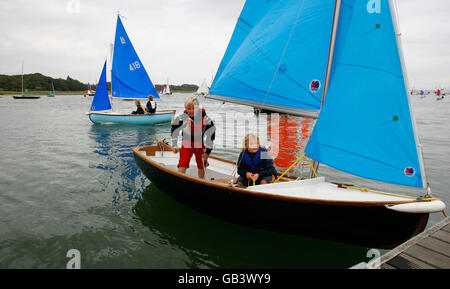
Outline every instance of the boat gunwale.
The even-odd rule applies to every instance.
[[[415,200],[395,201],[384,202],[376,201],[347,201],[331,200],[315,199],[282,195],[278,195],[264,192],[252,191],[242,188],[226,185],[228,184],[218,183],[213,181],[201,179],[185,174],[169,168],[147,157],[143,158],[139,152],[145,151],[147,156],[152,156],[147,153],[154,153],[162,150],[157,146],[140,146],[136,147],[132,147],[131,149],[136,157],[138,157],[150,165],[171,175],[195,183],[195,184],[233,192],[234,193],[269,199],[301,203],[307,203],[317,205],[344,206],[359,207],[383,207],[387,205],[396,205],[416,202]],[[210,156],[212,159],[231,164],[236,164],[234,162],[214,156]]]
[[[86,114],[92,115],[91,114],[103,115],[112,116],[151,116],[155,115],[176,114],[176,110],[162,110],[154,113],[148,114],[115,114],[117,113],[112,114],[111,112],[98,112],[90,111]]]

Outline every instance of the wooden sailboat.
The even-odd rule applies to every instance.
[[[24,77],[23,72],[24,68],[24,64],[22,61],[22,74],[21,78],[22,84],[22,94],[19,96],[14,95],[13,98],[16,99],[38,99],[41,97],[39,96],[27,94],[24,94]]]
[[[345,242],[368,247],[392,248],[421,232],[426,226],[430,213],[442,212],[446,206],[442,201],[431,196],[431,190],[425,172],[420,143],[416,133],[414,118],[409,101],[407,82],[393,4],[388,0],[381,0],[373,3],[362,0],[312,1],[287,0],[263,2],[256,0],[247,0],[210,91],[211,98],[254,106],[273,111],[307,117],[318,118],[310,139],[302,156],[347,173],[392,184],[415,187],[423,197],[412,197],[332,182],[317,176],[307,180],[281,178],[278,182],[238,189],[233,183],[235,164],[219,158],[212,158],[206,174],[208,179],[197,179],[192,171],[182,175],[176,171],[177,157],[167,145],[132,148],[137,165],[151,181],[182,202],[212,215],[236,222],[269,229]],[[300,158],[291,162],[295,165]]]
[[[149,95],[153,95],[154,99],[159,99],[159,96],[135,50],[125,30],[119,15],[118,14],[111,75],[112,98],[132,100],[147,100]],[[173,118],[175,114],[175,110],[160,110],[153,114],[136,115],[127,113],[120,113],[111,111],[112,107],[108,94],[106,79],[106,62],[91,106],[91,110],[87,113],[91,121],[95,123],[145,124],[154,124],[170,122]]]

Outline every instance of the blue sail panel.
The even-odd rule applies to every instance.
[[[142,99],[146,99],[149,95],[153,95],[154,98],[159,98],[158,94],[135,50],[126,32],[119,16],[118,15],[114,47],[113,59],[111,75],[112,89],[112,96],[119,98]]]
[[[106,61],[105,61],[99,81],[91,106],[91,111],[100,111],[109,110],[111,109],[111,105],[108,93],[107,83],[106,76]]]
[[[344,0],[337,38],[336,50],[330,84],[323,107],[306,150],[308,157],[345,172],[366,178],[396,184],[417,187],[423,187],[421,167],[400,56],[389,4],[389,0],[373,1],[374,5],[369,5],[368,1]]]
[[[234,32],[210,90],[210,94],[233,98],[236,102],[240,100],[256,102],[301,109],[316,110],[320,108],[328,58],[335,5],[335,1],[324,0],[308,1],[289,0],[279,1],[269,1],[247,0],[236,26]]]

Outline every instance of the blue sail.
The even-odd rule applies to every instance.
[[[372,1],[352,0],[344,0],[342,8],[336,43],[334,62],[331,75],[330,84],[323,107],[306,150],[308,157],[345,172],[366,178],[396,184],[417,187],[423,187],[422,165],[415,134],[402,64],[389,0]]]
[[[293,0],[273,1],[247,0],[236,25],[234,32],[210,90],[211,98],[221,98],[244,104],[248,104],[270,109],[285,108],[296,111],[311,110],[317,112],[320,108],[327,65],[335,5],[335,1],[326,0],[306,1]]]
[[[105,61],[99,81],[96,90],[91,106],[91,111],[99,111],[110,110],[111,108],[111,104],[109,98],[107,85],[106,74],[106,61]]]
[[[135,50],[125,30],[119,15],[118,14],[114,48],[111,76],[112,88],[112,96],[117,98],[138,99],[146,99],[149,95],[153,95],[154,98],[160,98]]]

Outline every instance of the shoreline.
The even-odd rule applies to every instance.
[[[58,95],[78,95],[83,96],[88,93],[84,91],[55,91],[55,96]],[[5,96],[22,95],[22,91],[0,91],[0,96]],[[23,94],[46,96],[52,92],[46,91],[27,91]],[[176,91],[172,93],[195,93],[195,91]],[[167,97],[167,96],[168,95],[164,96]]]

